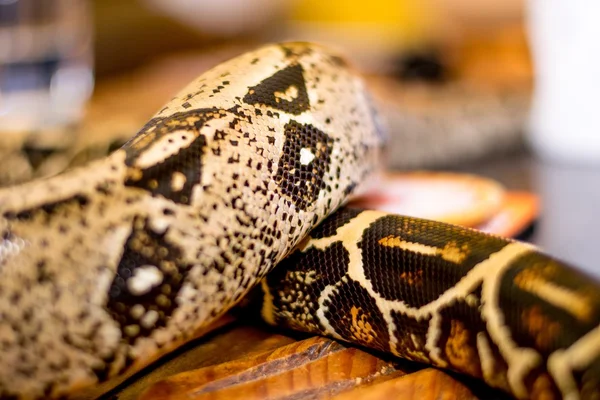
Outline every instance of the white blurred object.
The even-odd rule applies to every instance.
[[[600,94],[600,25],[600,3],[596,0],[529,0],[529,28],[530,40],[535,69],[535,90],[529,126],[529,141],[535,152],[542,158],[556,161],[582,164],[600,164],[600,107],[597,99]]]
[[[586,272],[600,278],[600,267],[597,262],[600,257],[600,246],[594,245],[596,238],[600,237],[600,215],[597,211],[597,207],[600,202],[600,186],[594,184],[600,177],[600,171],[597,167],[586,168],[579,165],[560,165],[542,162],[532,164],[533,179],[535,192],[540,195],[543,208],[542,217],[538,220],[539,226],[534,243],[547,251],[554,256],[572,263]]]
[[[221,36],[232,36],[255,30],[261,27],[271,20],[274,16],[286,10],[289,5],[290,0],[146,0],[146,2],[157,10],[166,14],[186,24],[194,27],[204,32]]]
[[[0,134],[7,132],[41,132],[64,127],[78,122],[83,113],[85,105],[91,94],[94,81],[92,63],[92,18],[89,0],[0,0]]]

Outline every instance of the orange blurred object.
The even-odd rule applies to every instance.
[[[538,195],[527,192],[508,192],[505,197],[505,200],[499,212],[486,222],[478,226],[477,229],[490,233],[506,237],[514,237],[520,234],[531,225],[539,214],[540,204]]]
[[[373,209],[475,228],[489,233],[510,237],[517,235],[527,228],[537,217],[539,211],[538,196],[525,192],[506,192],[502,186],[493,180],[477,176],[465,174],[429,172],[412,172],[387,174],[382,177],[377,188],[371,191],[366,195],[354,200],[350,206]]]

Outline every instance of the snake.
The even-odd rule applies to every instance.
[[[336,52],[316,44],[293,42],[268,45],[218,65],[188,85],[150,119],[132,139],[106,157],[55,176],[0,190],[0,399],[65,398],[138,370],[194,338],[257,287],[262,294],[261,314],[269,324],[327,336],[393,355],[470,375],[521,399],[597,399],[600,387],[600,285],[593,278],[527,244],[448,224],[346,206],[350,198],[368,190],[380,170],[386,131],[360,75]]]

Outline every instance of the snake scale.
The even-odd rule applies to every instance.
[[[337,55],[313,44],[286,43],[263,47],[215,67],[190,84],[151,119],[129,142],[106,158],[54,177],[0,190],[0,398],[25,399],[64,397],[140,368],[192,338],[241,299],[262,277],[262,315],[268,323],[330,336],[395,355],[472,375],[519,398],[596,399],[600,388],[600,284],[539,252],[531,246],[442,223],[343,207],[349,197],[363,189],[377,171],[384,135],[361,78]]]

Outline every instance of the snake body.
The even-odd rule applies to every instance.
[[[190,339],[235,304],[263,277],[263,315],[268,322],[332,336],[391,353],[474,375],[519,397],[594,398],[600,377],[600,301],[597,284],[525,245],[442,224],[373,212],[340,208],[376,171],[383,135],[362,80],[336,55],[321,47],[302,43],[288,43],[264,47],[217,66],[190,84],[150,120],[129,142],[106,158],[55,177],[0,191],[0,397],[24,399],[50,398],[74,394],[97,383],[135,371]]]
[[[600,394],[600,293],[598,283],[540,252],[530,245],[439,222],[390,214],[379,211],[343,208],[318,227],[262,282],[264,319],[270,323],[308,332],[329,336],[404,358],[455,370],[473,376],[523,399],[596,399]]]

